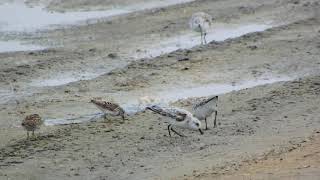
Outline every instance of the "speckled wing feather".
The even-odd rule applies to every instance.
[[[159,114],[163,116],[169,117],[177,120],[178,121],[182,121],[186,118],[187,114],[178,110],[173,108],[171,109],[164,109],[158,106],[154,105],[155,106],[147,107],[147,109],[148,109]]]
[[[102,101],[93,100],[92,102],[98,106],[99,106],[104,109],[111,111],[113,111],[119,107],[118,105],[108,102]]]
[[[124,117],[125,111],[117,104],[109,102],[104,101],[92,100],[91,99],[92,104],[93,102],[94,104],[102,109],[112,112],[118,113],[118,115],[120,115]]]

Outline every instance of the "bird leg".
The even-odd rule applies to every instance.
[[[217,111],[215,111],[215,115],[214,124],[214,129],[216,127],[216,123]]]
[[[200,24],[199,25],[201,36],[200,35],[201,41],[201,45],[203,45],[203,30]]]
[[[186,136],[182,135],[173,129],[171,125],[171,128],[170,128],[173,132],[181,137],[185,137]]]
[[[171,133],[170,130],[171,124],[169,124],[168,127],[169,136],[171,137]]]
[[[207,44],[206,37],[207,33],[205,31],[204,33],[204,44]]]
[[[34,131],[33,129],[32,134],[33,140],[36,140],[37,138],[35,135]]]
[[[205,130],[208,130],[207,122],[207,118],[205,118],[205,126],[206,124]]]

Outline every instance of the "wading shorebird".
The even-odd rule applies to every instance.
[[[207,118],[211,116],[214,112],[215,114],[214,123],[214,127],[216,127],[217,108],[218,98],[218,96],[213,96],[215,97],[211,97],[200,102],[193,107],[194,112],[194,116],[200,120],[205,120],[206,127],[206,131],[208,129],[207,124]]]
[[[202,33],[201,34],[201,44],[205,44],[207,43],[206,38],[207,33],[211,26],[213,18],[212,17],[212,16],[206,13],[202,12],[198,12],[194,14],[193,14],[189,22],[189,24],[190,28],[194,31]]]
[[[23,120],[21,125],[27,130],[27,137],[29,140],[29,131],[32,131],[32,136],[35,136],[34,133],[35,130],[40,128],[40,127],[43,123],[43,122],[41,118],[38,114],[33,114],[26,116],[24,120]]]
[[[108,115],[115,116],[121,116],[124,121],[125,119],[125,112],[118,104],[110,102],[103,101],[97,100],[91,100],[91,104],[92,103],[99,109],[104,113],[104,117],[106,120]]]
[[[162,108],[158,106],[154,105],[154,106],[147,107],[146,109],[148,109],[163,116],[168,117],[170,118],[168,127],[168,131],[171,138],[171,131],[172,131],[176,134],[182,137],[183,136],[173,129],[173,127],[177,127],[194,130],[198,130],[202,135],[203,133],[201,129],[201,122],[196,118],[189,112],[185,110],[176,108]]]

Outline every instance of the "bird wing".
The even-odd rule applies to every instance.
[[[145,109],[148,109],[163,116],[169,117],[174,119],[178,121],[184,121],[187,115],[186,113],[177,109],[173,108],[167,108],[165,109],[155,105],[153,106],[148,107]]]
[[[100,107],[103,109],[110,110],[108,111],[113,111],[118,108],[119,108],[119,105],[109,102],[104,101],[92,100],[91,102]]]
[[[201,101],[193,106],[193,108],[194,110],[207,104],[210,102],[214,102],[212,101],[217,102],[218,100],[218,96],[215,96],[211,97],[207,99]]]

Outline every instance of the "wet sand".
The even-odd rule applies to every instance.
[[[222,2],[204,0],[152,10],[147,10],[100,20],[94,23],[48,30],[39,33],[19,34],[16,38],[47,46],[54,44],[62,46],[40,51],[0,53],[0,91],[1,95],[0,112],[0,179],[92,179],[178,179],[223,177],[222,172],[235,171],[248,162],[265,157],[272,152],[279,154],[285,153],[298,146],[320,129],[318,104],[320,100],[319,20],[315,16],[320,4],[315,1],[240,1],[230,0]],[[39,113],[50,125],[49,120],[70,119],[80,119],[99,112],[89,101],[94,97],[114,100],[128,109],[138,106],[141,98],[147,96],[156,102],[163,102],[189,109],[200,97],[219,94],[218,127],[209,129],[202,137],[198,132],[179,130],[188,138],[168,137],[165,124],[162,118],[152,113],[142,111],[130,116],[123,122],[116,118],[106,121],[97,115],[93,122],[55,126],[45,126],[40,129],[38,139],[34,141],[26,141],[24,132],[19,124],[26,114]],[[175,50],[156,57],[137,58],[136,55],[146,54],[145,49],[158,49],[157,42],[190,34],[187,25],[188,19],[194,11],[207,11],[216,17],[216,25],[223,23],[240,25],[247,22],[262,24],[272,21],[272,27],[265,30],[218,42],[212,42],[206,45]],[[68,5],[54,6],[54,1],[41,1],[51,9],[68,9]],[[66,81],[81,76],[82,80],[69,83]],[[100,9],[95,6],[96,0],[85,8]]]
[[[251,160],[251,161],[243,163],[242,167],[240,167],[233,171],[229,172],[227,171],[218,173],[208,174],[204,174],[197,176],[193,178],[189,177],[188,179],[223,179],[227,180],[240,179],[280,179],[289,180],[302,179],[311,180],[318,179],[320,176],[319,167],[320,163],[319,158],[320,157],[319,146],[319,130],[315,135],[307,139],[300,144],[298,144],[286,153],[281,154],[271,153],[260,159]],[[224,174],[222,175],[216,175],[218,174]]]

